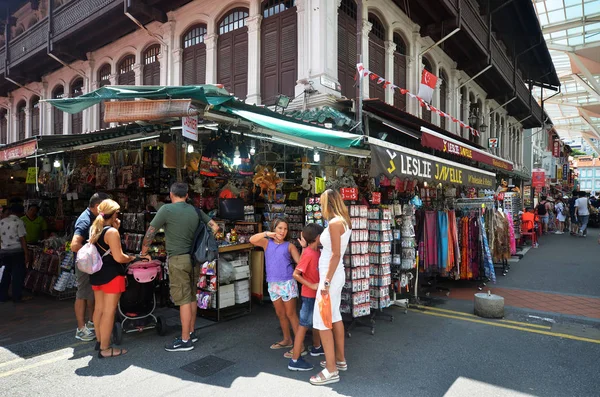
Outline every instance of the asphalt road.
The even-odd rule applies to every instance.
[[[195,350],[187,353],[167,353],[161,347],[175,332],[164,338],[152,333],[125,336],[124,346],[132,350],[126,357],[100,360],[92,356],[93,344],[80,343],[70,347],[72,333],[0,349],[0,389],[5,396],[72,396],[76,395],[121,396],[234,396],[328,396],[333,395],[356,396],[505,396],[512,395],[557,396],[598,396],[598,358],[600,354],[600,344],[461,320],[439,317],[411,311],[406,315],[394,308],[395,322],[379,321],[374,337],[364,329],[355,329],[347,344],[348,371],[342,374],[342,381],[330,387],[313,387],[307,381],[311,373],[293,373],[287,370],[283,352],[269,350],[269,345],[278,339],[277,324],[272,307],[258,307],[252,315],[203,329],[199,332],[200,340]],[[210,376],[202,377],[184,371],[181,367],[210,355],[232,362],[230,366]],[[59,349],[41,355],[37,354],[52,348]]]

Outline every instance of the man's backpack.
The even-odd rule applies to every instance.
[[[217,258],[218,254],[218,246],[215,238],[212,232],[202,220],[199,209],[195,208],[199,218],[199,224],[196,230],[193,242],[191,255],[193,262],[200,265],[208,261],[211,261]]]
[[[545,200],[544,202],[538,204],[537,209],[538,215],[543,216],[545,216],[547,213],[546,204]]]

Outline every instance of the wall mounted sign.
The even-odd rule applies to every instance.
[[[557,158],[560,157],[560,141],[557,139],[556,138],[553,142],[553,146],[552,155]]]
[[[481,163],[489,165],[509,171],[513,170],[513,164],[498,157],[492,155],[472,146],[467,145],[426,128],[422,127],[421,143],[423,146],[461,157],[477,161]]]
[[[498,148],[499,146],[499,138],[495,137],[490,137],[492,138],[488,138],[488,148]]]
[[[541,188],[545,186],[545,170],[541,169],[534,169],[532,173],[532,186],[535,188]]]
[[[182,117],[182,135],[185,137],[194,141],[198,141],[198,116]]]
[[[568,164],[563,164],[562,179],[564,181],[568,180],[569,168]]]
[[[0,150],[0,162],[14,160],[30,156],[34,154],[36,150],[37,141],[28,142],[12,147]]]
[[[419,179],[430,182],[454,185],[459,185],[494,189],[496,174],[446,160],[397,145],[388,143],[374,138],[368,138],[371,148],[371,163],[370,176],[375,177],[385,175],[389,178],[397,177],[403,179]]]

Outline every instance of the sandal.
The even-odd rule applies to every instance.
[[[340,378],[338,371],[331,373],[325,368],[317,375],[310,378],[310,382],[312,385],[319,386],[326,385],[339,382]]]
[[[98,351],[98,358],[102,359],[107,358],[117,357],[122,356],[127,354],[127,350],[120,349],[118,354],[115,354],[115,351],[113,347],[111,347],[106,349]],[[107,351],[110,350],[111,354],[108,356],[106,356],[102,355],[102,351]]]
[[[284,345],[279,342],[277,342],[270,346],[270,349],[274,350],[281,349],[288,349],[293,348],[293,343],[288,345]]]
[[[284,354],[284,358],[291,359],[289,358],[293,358],[293,348],[285,353]],[[301,357],[305,356],[309,353],[308,352],[305,347],[301,352]]]
[[[348,366],[346,362],[347,361],[336,361],[336,366],[338,371],[346,371],[348,370]],[[322,368],[326,368],[326,361],[322,361],[321,360],[320,365]]]

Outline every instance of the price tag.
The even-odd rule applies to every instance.
[[[294,201],[298,200],[298,192],[291,192],[289,195],[289,199],[290,201]]]
[[[99,153],[97,159],[98,165],[105,166],[110,165],[110,153],[108,152],[104,152],[106,153]]]
[[[27,184],[34,184],[36,183],[38,167],[29,167],[27,172],[26,183]]]

